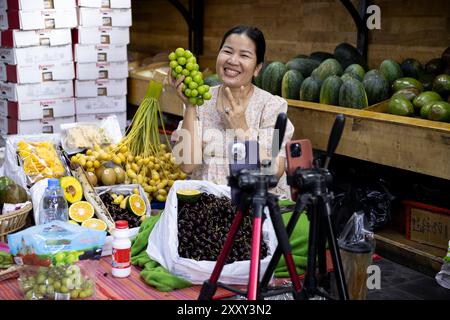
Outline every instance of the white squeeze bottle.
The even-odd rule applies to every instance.
[[[112,233],[113,237],[112,248],[112,276],[117,277],[123,278],[129,276],[131,272],[131,242],[129,238],[129,232],[128,221],[124,220],[120,220],[115,222],[115,228]]]

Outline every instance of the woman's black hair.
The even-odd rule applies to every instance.
[[[262,31],[255,27],[242,25],[240,25],[232,28],[225,33],[219,48],[221,49],[226,39],[232,34],[245,34],[254,42],[256,49],[257,64],[264,62],[265,49],[266,49],[265,39]]]

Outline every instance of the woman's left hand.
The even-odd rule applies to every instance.
[[[219,107],[221,112],[224,114],[228,127],[232,129],[242,129],[243,131],[247,131],[248,127],[245,114],[246,108],[243,101],[245,96],[244,91],[244,87],[241,85],[237,99],[233,96],[231,91],[229,87],[224,87],[224,93],[227,101],[229,102],[224,107],[223,104]]]

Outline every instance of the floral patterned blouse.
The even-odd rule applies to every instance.
[[[199,137],[201,137],[203,154],[202,165],[196,166],[190,178],[197,180],[207,180],[217,184],[228,185],[229,167],[227,157],[229,142],[233,142],[233,133],[228,137],[229,131],[226,134],[225,120],[223,115],[217,111],[217,100],[220,86],[211,87],[212,98],[204,103],[202,106],[197,108],[197,115],[198,123],[197,128]],[[251,130],[252,140],[258,140],[259,148],[266,151],[270,156],[274,127],[278,114],[282,112],[287,113],[287,102],[282,98],[254,86],[253,93],[249,100],[246,112],[246,119],[248,126]],[[278,185],[270,191],[290,198],[290,192],[286,180],[286,172],[280,179]],[[282,146],[279,155],[286,158],[285,145],[292,137],[294,130],[292,123],[288,120],[285,134]],[[182,121],[180,121],[177,129],[173,132],[171,140],[176,143],[181,135]]]

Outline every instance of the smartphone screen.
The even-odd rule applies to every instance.
[[[306,139],[299,140],[295,140],[289,141],[286,145],[287,167],[287,174],[289,177],[293,177],[296,170],[298,168],[304,169],[313,167],[313,155],[312,148],[310,140]],[[300,190],[296,186],[291,184],[291,199],[296,202]]]
[[[235,142],[230,144],[228,152],[230,175],[229,180],[229,184],[231,187],[231,200],[233,204],[239,204],[239,190],[236,185],[239,174],[243,169],[252,170],[258,170],[260,166],[259,151],[259,145],[257,141],[251,141],[239,142]]]

